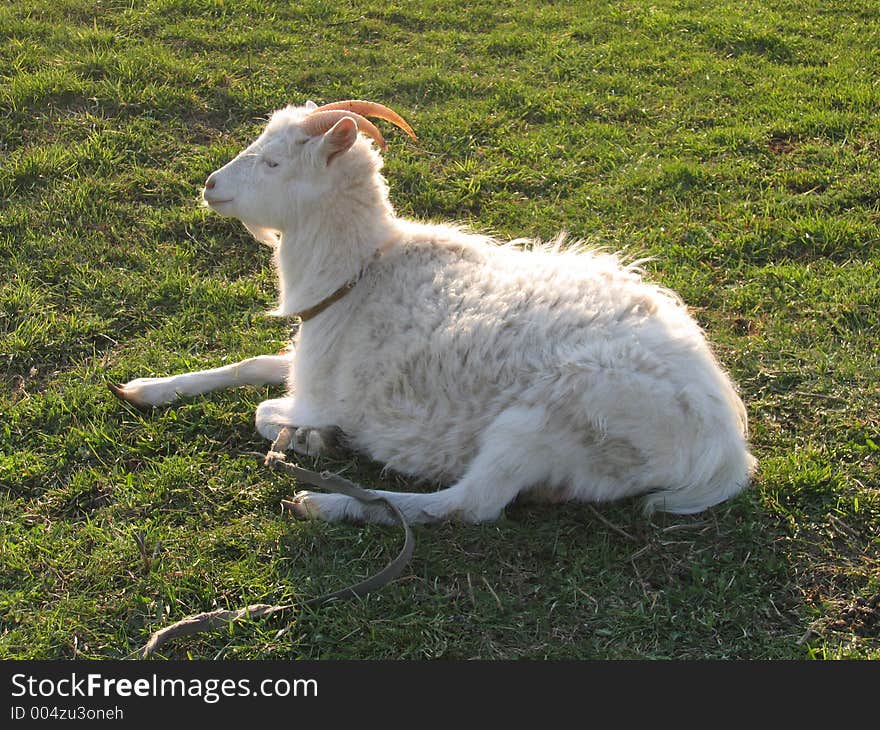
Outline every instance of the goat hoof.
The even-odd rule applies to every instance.
[[[336,426],[318,428],[300,427],[295,430],[293,441],[293,451],[300,455],[314,458],[334,453],[337,442]]]
[[[292,447],[295,453],[313,458],[320,456],[337,456],[341,454],[342,440],[342,432],[337,426],[327,426],[318,428],[306,427],[300,427],[296,428],[292,442]]]
[[[291,512],[294,517],[299,520],[312,520],[319,516],[318,512],[315,508],[313,503],[310,503],[309,498],[311,496],[309,492],[302,492],[295,495],[292,500],[285,500],[281,503],[287,511]]]
[[[136,401],[130,397],[123,387],[110,381],[109,380],[106,384],[109,390],[120,400],[131,405],[140,411],[146,413],[151,412],[152,408],[149,406]]]

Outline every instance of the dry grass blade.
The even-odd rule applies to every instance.
[[[587,505],[591,513],[601,522],[612,530],[626,539],[633,542],[640,542],[637,538],[632,535],[610,521],[600,513],[591,505]]]

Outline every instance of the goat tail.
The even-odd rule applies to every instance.
[[[647,515],[660,511],[678,514],[694,514],[705,510],[735,496],[747,487],[757,468],[757,459],[749,452],[744,439],[735,445],[727,444],[725,448],[711,448],[701,455],[688,480],[680,486],[672,488],[664,488],[649,493],[642,500],[643,511]]]

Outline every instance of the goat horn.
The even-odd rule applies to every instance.
[[[347,100],[326,104],[319,107],[314,111],[346,110],[364,116],[376,117],[391,122],[403,130],[413,139],[418,139],[408,123],[398,114],[389,108],[381,104],[363,100]]]
[[[387,146],[381,132],[366,118],[355,112],[339,110],[315,110],[303,121],[302,130],[310,136],[317,136],[325,133],[341,119],[346,117],[351,118],[355,121],[359,130],[376,141],[380,148],[384,151]]]

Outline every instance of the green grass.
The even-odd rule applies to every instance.
[[[404,216],[461,220],[504,237],[553,235],[559,230],[648,257],[650,277],[680,292],[705,328],[746,401],[760,471],[752,490],[702,516],[643,520],[634,501],[595,507],[513,505],[496,525],[419,527],[414,562],[401,580],[364,600],[291,614],[291,631],[277,639],[278,621],[252,622],[170,644],[162,655],[181,658],[880,658],[880,396],[880,165],[880,9],[872,0],[702,3],[666,0],[620,2],[288,2],[31,0],[0,6],[0,658],[125,657],[160,626],[194,612],[314,596],[372,573],[399,549],[400,535],[393,529],[290,522],[277,506],[295,487],[239,453],[267,448],[252,428],[255,406],[276,389],[241,389],[198,398],[144,416],[113,399],[103,382],[209,367],[282,347],[286,324],[264,316],[276,297],[268,252],[235,223],[200,209],[197,195],[204,178],[254,137],[269,112],[291,101],[369,98],[399,109],[421,136],[416,145],[390,129],[386,168],[394,202]],[[329,465],[372,485],[404,481],[353,457]]]

